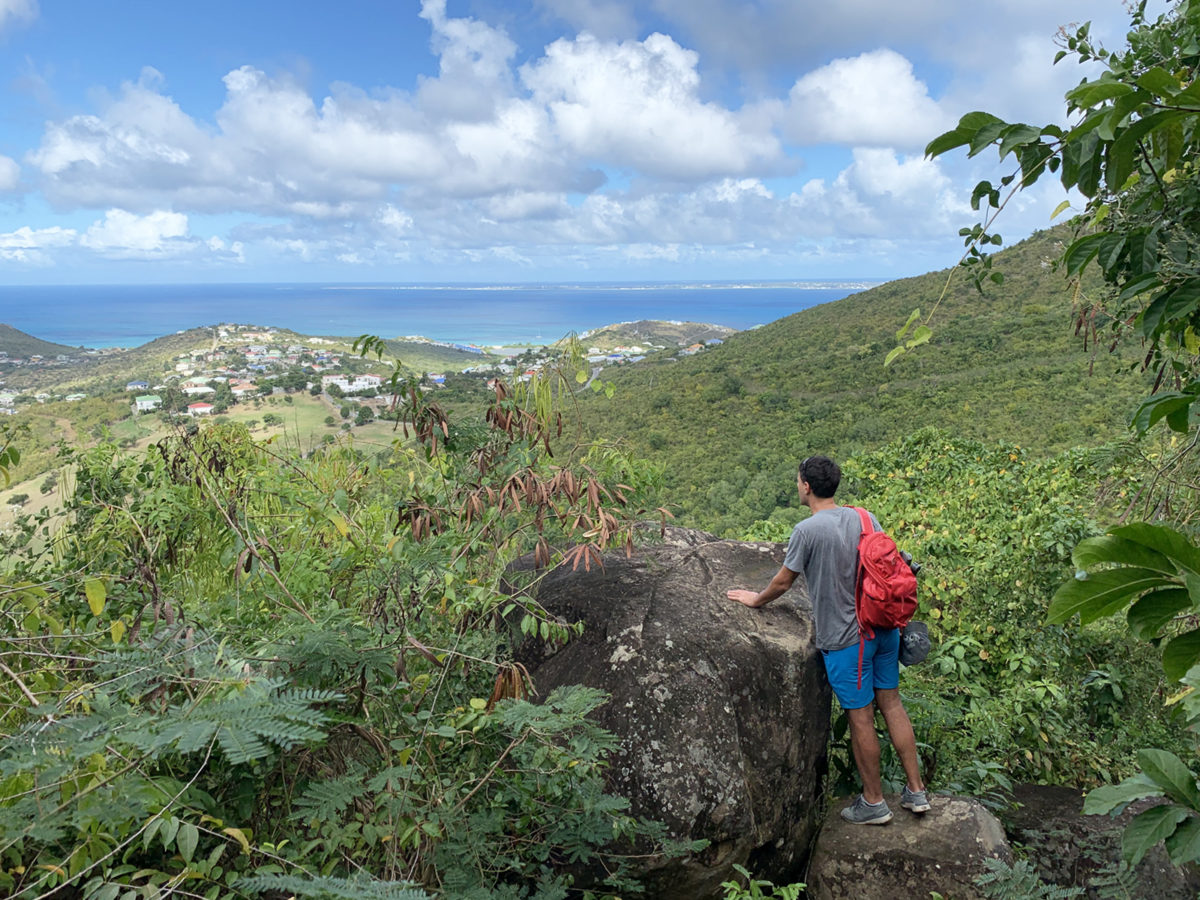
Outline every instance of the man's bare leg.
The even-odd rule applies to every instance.
[[[915,792],[924,791],[924,786],[919,769],[919,762],[914,732],[908,715],[900,699],[898,689],[875,689],[876,702],[884,718],[892,744],[896,750],[905,773],[909,790]],[[878,773],[878,757],[875,765]]]
[[[875,705],[872,703],[858,709],[846,710],[850,726],[852,751],[863,785],[862,795],[866,801],[873,804],[881,802],[883,798],[880,770],[880,747],[874,724],[874,715]]]

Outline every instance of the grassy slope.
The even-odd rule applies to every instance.
[[[664,356],[610,375],[617,384],[616,400],[588,399],[584,410],[592,432],[627,439],[637,452],[666,465],[669,496],[690,521],[734,527],[727,513],[734,502],[747,506],[731,517],[740,521],[768,515],[777,503],[789,503],[795,461],[812,452],[841,456],[877,446],[927,424],[976,438],[1010,441],[1044,451],[1103,442],[1119,436],[1147,382],[1125,357],[1089,354],[1072,331],[1072,297],[1060,275],[1047,266],[1062,232],[1044,232],[1004,252],[997,262],[1007,281],[981,297],[959,274],[932,321],[935,336],[931,344],[883,368],[896,331],[914,308],[930,309],[945,285],[946,271],[901,280],[831,303],[805,310],[755,330],[740,333],[692,358],[670,361]],[[780,489],[748,490],[747,483],[765,471]]]
[[[0,323],[0,350],[5,352],[12,358],[23,358],[36,354],[51,357],[61,354],[78,353],[78,348],[45,341],[25,333],[9,325]]]

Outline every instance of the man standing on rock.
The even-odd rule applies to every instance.
[[[839,506],[833,499],[842,475],[837,463],[824,456],[809,456],[799,466],[797,481],[800,500],[813,514],[794,528],[781,569],[762,592],[740,589],[727,591],[728,598],[757,609],[787,592],[800,572],[804,574],[812,604],[817,648],[821,651],[829,681],[849,719],[852,750],[863,786],[862,794],[841,815],[854,824],[884,825],[893,817],[883,797],[880,770],[880,747],[874,724],[875,704],[882,713],[892,742],[900,758],[908,782],[901,795],[901,806],[919,814],[931,809],[920,775],[914,730],[898,693],[900,629],[874,629],[875,638],[865,641],[862,654],[861,687],[859,680],[859,633],[854,605],[861,520],[853,508]]]

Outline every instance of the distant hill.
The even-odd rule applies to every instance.
[[[941,294],[949,270],[891,282],[729,337],[723,344],[682,359],[663,353],[639,365],[604,371],[617,384],[615,400],[587,396],[582,403],[590,432],[626,441],[636,453],[664,465],[669,499],[688,521],[716,530],[731,529],[769,515],[776,506],[794,506],[795,463],[806,455],[820,452],[838,456],[876,447],[923,426],[935,425],[972,438],[1004,440],[1042,451],[1103,443],[1126,436],[1125,423],[1149,384],[1130,355],[1093,354],[1073,332],[1073,299],[1062,276],[1050,266],[1065,232],[1045,231],[999,254],[995,264],[1007,279],[981,297],[959,272],[933,319],[933,342],[883,368],[884,359],[912,308],[930,309]]]
[[[41,389],[90,388],[101,382],[142,378],[152,382],[159,379],[173,367],[167,364],[181,354],[201,349],[209,349],[232,342],[220,340],[214,326],[197,327],[160,337],[134,348],[100,355],[83,356],[80,348],[64,347],[31,337],[7,326],[0,326],[5,331],[33,343],[27,345],[14,340],[13,347],[37,347],[46,349],[7,350],[10,356],[28,356],[31,352],[49,356],[64,354],[73,357],[69,363],[49,368],[22,368],[8,374],[8,384],[22,389]],[[427,341],[387,341],[389,350],[407,367],[417,372],[449,370],[454,371],[494,358],[489,354],[466,351]],[[324,336],[322,346],[344,353],[349,353],[355,337]],[[273,331],[278,341],[286,343],[307,343],[311,337],[285,329],[261,327]],[[0,350],[5,350],[5,332],[0,332]]]
[[[7,353],[12,358],[25,358],[32,355],[55,356],[62,354],[78,354],[81,348],[67,346],[42,340],[25,333],[9,325],[0,323],[0,351]]]
[[[704,323],[643,320],[609,325],[581,333],[579,338],[588,347],[595,347],[607,351],[619,346],[633,346],[686,347],[692,344],[717,339],[725,339],[736,331],[732,328]]]

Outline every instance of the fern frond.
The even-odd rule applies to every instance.
[[[297,897],[311,898],[315,900],[430,900],[429,895],[412,883],[374,881],[329,877],[307,877],[284,875],[259,875],[240,879],[236,885],[238,889],[252,895],[270,892],[278,892]]]
[[[986,857],[983,861],[988,871],[975,879],[975,884],[983,888],[984,895],[991,900],[1067,900],[1081,896],[1083,888],[1048,885],[1042,882],[1035,868],[1026,860],[1017,860],[1011,867],[1001,859]]]
[[[295,811],[292,817],[302,821],[316,820],[325,821],[333,819],[367,792],[369,787],[363,780],[364,768],[355,764],[347,775],[337,778],[312,782],[294,802]]]

